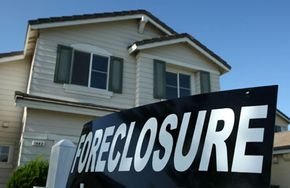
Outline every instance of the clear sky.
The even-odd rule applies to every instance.
[[[243,0],[239,1],[225,0],[202,0],[197,1],[193,0],[88,0],[10,0],[4,1],[0,1],[0,53],[18,50],[23,50],[24,43],[28,20],[37,18],[101,12],[137,9],[144,9],[148,10],[179,33],[186,32],[192,35],[224,59],[232,66],[232,70],[221,77],[221,90],[268,85],[279,85],[278,102],[278,108],[290,117],[290,4],[290,0]]]

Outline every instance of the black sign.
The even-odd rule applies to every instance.
[[[97,119],[84,125],[68,180],[67,188],[117,188],[121,187],[134,188],[190,188],[269,188],[276,105],[277,86],[263,87],[227,91],[191,96],[157,103],[126,110]]]

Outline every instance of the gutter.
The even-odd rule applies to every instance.
[[[25,58],[24,52],[22,51],[15,51],[17,52],[12,52],[0,54],[0,63],[4,63],[8,62],[17,61],[24,60]]]
[[[283,154],[290,153],[290,145],[285,145],[283,146],[277,146],[273,148],[273,154]]]
[[[118,112],[124,109],[109,107],[98,105],[87,103],[81,103],[63,100],[56,99],[38,96],[32,95],[18,91],[16,91],[14,96],[16,104],[19,100],[20,100],[32,102],[38,102],[47,104],[62,105],[68,107],[73,107],[86,109],[93,110],[97,110],[109,112]]]

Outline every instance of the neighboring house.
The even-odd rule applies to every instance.
[[[188,34],[179,34],[150,13],[144,10],[118,12],[84,15],[48,18],[29,21],[25,45],[23,52],[4,54],[0,55],[0,75],[1,79],[0,102],[0,159],[0,188],[4,186],[7,177],[15,167],[39,156],[39,155],[49,159],[51,146],[61,139],[67,138],[77,143],[83,124],[88,121],[118,111],[167,99],[220,90],[220,76],[229,71],[231,67],[221,58]]]
[[[276,115],[275,131],[275,133],[288,131],[288,126],[290,123],[290,118],[282,112],[279,110],[277,110]]]
[[[273,185],[279,185],[280,188],[289,188],[290,186],[290,180],[289,176],[290,172],[290,131],[283,131],[285,132],[281,132],[275,133],[274,146],[273,156],[272,165],[272,174],[271,181]],[[288,117],[288,124],[290,120]]]
[[[16,166],[18,159],[19,147],[21,131],[23,112],[23,108],[15,107],[14,95],[15,91],[20,90],[18,91],[26,92],[27,86],[27,82],[30,69],[31,59],[28,57],[24,57],[23,52],[16,52],[12,53],[0,54],[0,187],[2,188],[9,175]]]

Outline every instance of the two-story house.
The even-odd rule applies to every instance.
[[[51,146],[61,139],[69,139],[77,143],[80,132],[84,123],[93,119],[118,111],[167,99],[220,90],[220,77],[232,68],[220,57],[188,34],[180,34],[175,31],[150,13],[144,10],[128,11],[47,18],[29,21],[27,31],[25,45],[23,52],[0,54],[0,105],[0,173],[0,188],[13,168],[40,155],[49,159]],[[14,101],[17,107],[13,106]]]

